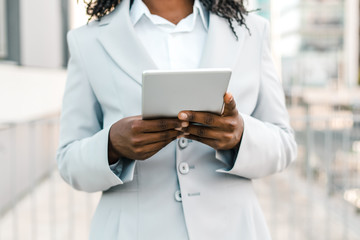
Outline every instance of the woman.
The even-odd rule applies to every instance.
[[[257,239],[271,239],[252,186],[251,179],[263,177],[284,169],[296,157],[296,146],[285,106],[283,93],[271,59],[268,37],[269,26],[265,20],[246,11],[242,1],[230,0],[211,1],[203,0],[97,0],[89,3],[87,11],[95,20],[84,26],[69,33],[68,40],[71,56],[68,67],[68,79],[63,102],[61,121],[60,144],[57,155],[58,167],[63,178],[76,189],[89,192],[104,191],[93,219],[89,239]],[[229,93],[224,95],[225,108],[222,117],[208,113],[185,111],[180,112],[177,119],[141,120],[141,73],[147,69],[208,68],[212,67],[229,67],[233,71],[229,86]]]

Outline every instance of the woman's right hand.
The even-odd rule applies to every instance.
[[[142,116],[135,116],[124,118],[118,121],[111,126],[109,134],[108,149],[108,156],[109,164],[113,164],[117,162],[120,157],[125,157],[131,159],[144,160],[152,156],[172,141],[182,134],[181,127],[188,127],[188,122],[184,122],[177,119],[166,119],[142,120]]]

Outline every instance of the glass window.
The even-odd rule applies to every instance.
[[[0,58],[5,58],[7,54],[7,46],[6,41],[7,37],[6,32],[6,19],[5,0],[0,0]]]

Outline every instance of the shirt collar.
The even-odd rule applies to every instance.
[[[144,16],[146,16],[153,21],[155,19],[154,23],[156,24],[159,22],[155,20],[159,17],[155,15],[152,15],[148,8],[143,2],[142,0],[134,0],[133,4],[131,5],[130,14],[130,18],[133,25],[134,27],[138,21]],[[207,31],[208,29],[209,17],[208,10],[201,4],[199,0],[194,0],[193,10],[193,14],[199,14],[203,24],[203,25]],[[153,17],[156,16],[155,18]]]
[[[194,3],[193,12],[199,11],[198,12],[201,18],[203,24],[206,30],[208,30],[209,20],[209,13],[208,11],[199,0],[195,0]]]

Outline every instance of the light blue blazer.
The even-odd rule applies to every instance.
[[[61,119],[60,144],[57,154],[58,167],[63,179],[76,189],[88,192],[104,191],[91,225],[90,239],[103,240],[122,239],[155,240],[206,240],[271,239],[250,180],[263,177],[281,171],[296,158],[296,145],[284,102],[284,94],[273,64],[269,47],[269,24],[264,20],[252,13],[245,18],[252,35],[243,27],[235,26],[239,40],[235,38],[226,20],[210,13],[208,35],[201,62],[202,68],[228,67],[233,70],[229,90],[235,98],[239,112],[244,120],[244,131],[239,151],[217,151],[198,142],[182,139],[174,141],[146,161],[122,159],[114,171],[109,168],[107,156],[108,135],[110,126],[121,118],[141,114],[141,75],[144,70],[157,68],[136,36],[129,17],[129,0],[122,0],[115,10],[100,21],[94,21],[69,33],[68,40],[71,57],[68,67],[68,78],[63,103]],[[189,166],[187,171],[182,170],[184,165]]]

